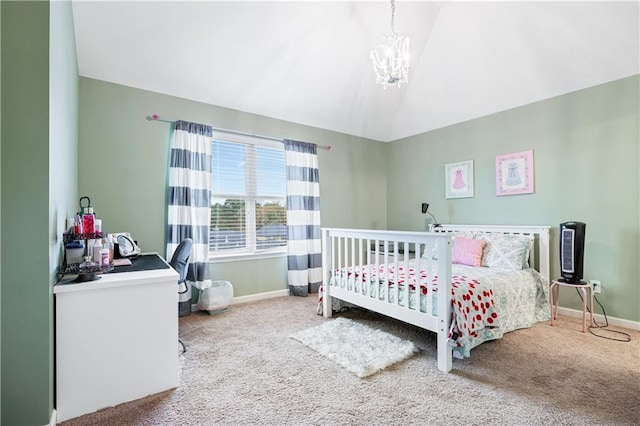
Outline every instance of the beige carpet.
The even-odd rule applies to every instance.
[[[418,328],[375,314],[359,311],[341,315],[415,343],[421,352],[368,378],[360,378],[289,337],[293,333],[326,321],[315,313],[315,298],[284,297],[231,307],[229,311],[218,315],[194,314],[180,319],[180,334],[189,349],[181,359],[182,369],[180,386],[176,389],[67,421],[63,425],[400,425],[496,424],[503,425],[601,424],[624,425],[638,424],[640,417],[640,333],[633,331],[631,343],[613,342],[582,333],[580,319],[561,317],[554,327],[542,322],[531,328],[510,333],[500,340],[484,344],[472,350],[470,359],[453,361],[453,372],[446,374],[436,370],[435,336]]]

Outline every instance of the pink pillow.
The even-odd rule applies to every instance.
[[[486,244],[486,240],[478,239],[471,239],[458,236],[453,240],[452,259],[452,263],[478,267],[482,265],[482,258],[483,250]]]

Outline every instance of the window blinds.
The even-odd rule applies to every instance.
[[[266,250],[283,249],[286,245],[286,171],[283,151],[281,144],[260,144],[214,139],[212,143],[212,205],[210,251],[212,255],[236,252],[257,252]]]

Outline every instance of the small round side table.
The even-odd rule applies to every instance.
[[[586,332],[586,322],[587,300],[587,290],[589,290],[589,295],[590,305],[589,309],[590,313],[590,326],[593,325],[593,290],[590,284],[584,281],[581,281],[577,283],[569,283],[560,279],[556,280],[552,280],[549,290],[551,312],[550,325],[553,326],[555,318],[557,319],[559,288],[561,286],[577,288],[582,293],[583,309],[583,326],[582,333]]]

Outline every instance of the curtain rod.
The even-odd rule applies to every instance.
[[[249,133],[231,130],[218,128],[213,127],[213,129],[223,132],[240,135],[253,137],[271,140],[284,143],[285,140],[273,137],[257,135]],[[162,119],[156,114],[151,115],[146,117],[146,120],[150,121],[163,122],[173,124],[175,124],[175,121]],[[333,146],[329,145],[317,145],[317,147],[322,149],[331,150]]]

